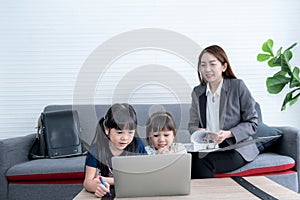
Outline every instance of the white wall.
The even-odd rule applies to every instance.
[[[36,121],[44,106],[51,104],[92,103],[109,103],[121,101],[132,103],[145,103],[190,102],[190,93],[193,87],[198,84],[195,68],[197,56],[201,49],[212,44],[217,44],[223,47],[227,52],[236,75],[245,81],[256,100],[260,102],[265,123],[272,125],[291,125],[300,128],[300,102],[284,111],[279,111],[285,95],[271,95],[266,92],[265,79],[275,73],[274,69],[268,68],[266,64],[257,62],[256,57],[263,42],[270,38],[274,39],[276,49],[282,46],[287,47],[300,39],[300,1],[294,0],[256,0],[244,2],[236,0],[219,1],[215,0],[207,1],[192,0],[188,1],[165,0],[161,1],[137,0],[118,0],[110,1],[96,0],[48,1],[1,1],[0,12],[0,138],[7,138],[35,132]],[[299,66],[300,60],[299,54],[300,46],[295,46],[293,64]]]

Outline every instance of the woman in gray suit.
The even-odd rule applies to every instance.
[[[203,129],[211,131],[218,134],[216,141],[221,148],[232,144],[250,139],[257,129],[258,115],[255,109],[255,102],[250,92],[242,80],[236,78],[233,72],[227,56],[224,50],[216,45],[205,48],[199,56],[198,73],[200,84],[193,89],[192,96],[192,103],[190,111],[189,129],[190,133]],[[210,153],[203,158],[199,158],[198,154],[194,153],[192,160],[192,178],[205,178],[214,177],[214,173],[225,173],[239,168],[251,161],[260,153],[254,143],[234,150]]]

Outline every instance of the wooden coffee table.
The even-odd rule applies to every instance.
[[[175,199],[183,200],[198,199],[222,199],[236,200],[245,199],[249,200],[254,199],[260,199],[254,195],[246,190],[233,180],[230,178],[213,178],[211,179],[195,179],[191,180],[191,191],[190,195],[182,196],[168,196],[150,197],[128,198],[116,198],[114,199],[127,200],[142,199],[149,200],[156,199],[160,200]],[[278,199],[290,199],[288,200],[296,199],[300,200],[300,194],[290,190],[283,186],[265,177],[261,176],[255,176],[251,177],[243,177],[248,181],[257,187],[261,189],[267,193]],[[94,194],[90,193],[84,189],[73,199],[77,200],[86,199],[95,199]]]

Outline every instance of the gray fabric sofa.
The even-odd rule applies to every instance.
[[[0,140],[0,199],[72,199],[81,190],[84,177],[84,168],[85,156],[72,157],[68,158],[51,159],[29,160],[27,156],[35,136],[33,133],[28,135],[24,136]],[[239,169],[227,174],[218,174],[217,177],[224,177],[236,175],[263,175],[299,193],[300,167],[299,168],[300,157],[300,130],[293,127],[284,126],[276,128],[282,131],[283,135],[273,146],[268,152],[261,153],[254,161]],[[177,142],[190,143],[190,135],[187,130],[187,126],[189,117],[190,104],[165,104],[161,105],[139,104],[135,104],[134,107],[138,116],[138,131],[143,140],[145,137],[145,124],[150,112],[163,109],[166,110],[174,116],[178,128],[177,138]],[[43,110],[47,111],[73,109],[78,110],[80,122],[82,129],[81,136],[84,143],[89,143],[92,139],[96,124],[99,118],[103,116],[110,105],[49,105]],[[258,111],[261,112],[258,106]]]

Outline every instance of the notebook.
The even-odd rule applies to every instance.
[[[159,155],[149,155],[112,157],[112,164],[114,176],[115,191],[116,197],[135,197],[158,196],[186,195],[190,194],[191,170],[191,154],[163,154]]]

